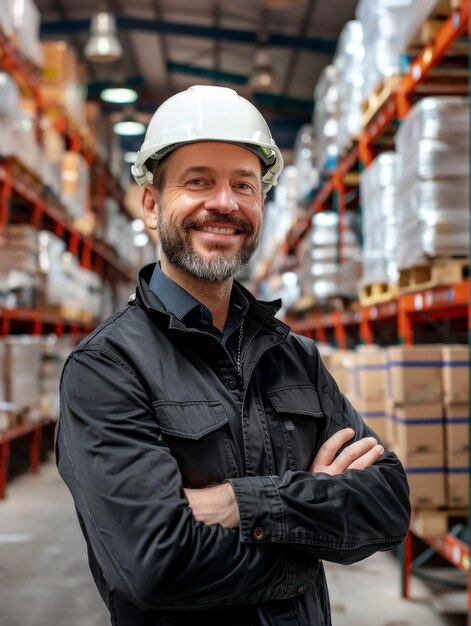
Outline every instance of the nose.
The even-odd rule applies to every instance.
[[[228,213],[238,211],[239,207],[234,193],[229,183],[223,182],[218,182],[213,187],[205,203],[205,208],[209,210],[214,210],[223,213]]]

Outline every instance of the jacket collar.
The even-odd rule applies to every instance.
[[[185,328],[184,324],[170,313],[166,311],[163,304],[155,293],[150,288],[149,284],[156,264],[152,263],[145,266],[138,272],[136,293],[131,295],[129,299],[130,303],[134,301],[142,308],[157,315],[162,321],[166,320],[169,327],[178,328]],[[274,317],[281,307],[281,299],[270,301],[259,301],[243,285],[236,281],[239,288],[249,303],[249,315],[261,323],[267,325],[272,328],[278,327],[283,327],[283,335],[287,334],[289,330],[288,326]],[[279,328],[276,332],[280,333]]]

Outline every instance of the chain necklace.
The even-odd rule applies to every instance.
[[[240,326],[238,342],[237,359],[237,369],[241,374],[241,357],[242,345],[244,333],[243,327],[244,323],[244,322],[243,318]]]

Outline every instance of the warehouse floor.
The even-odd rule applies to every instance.
[[[70,497],[56,471],[52,456],[48,455],[37,476],[23,471],[9,481],[6,499],[0,503],[0,625],[7,626],[103,626],[110,625],[107,612],[91,580],[86,559],[85,545],[80,533]],[[361,563],[347,567],[325,564],[330,587],[334,626],[465,626],[465,591],[452,591],[443,587],[434,589],[415,577],[412,582],[412,600],[404,601],[399,598],[400,579],[396,558],[390,553],[380,553]]]

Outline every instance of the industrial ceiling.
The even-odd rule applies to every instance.
[[[193,84],[214,84],[231,87],[252,100],[263,112],[280,147],[291,148],[300,125],[311,121],[313,109],[313,91],[322,70],[332,59],[340,32],[347,21],[354,18],[356,0],[136,0],[109,0],[97,3],[93,0],[34,0],[41,16],[41,39],[66,40],[76,49],[79,58],[85,65],[89,99],[97,98],[101,87],[111,82],[124,82],[137,88],[140,96],[136,108],[142,113],[152,113],[164,99]],[[123,59],[110,63],[89,62],[84,56],[84,49],[89,33],[91,16],[102,10],[113,13],[116,18],[118,35],[124,51]],[[249,85],[257,52],[263,46],[269,53],[277,81],[268,91],[255,93]]]

